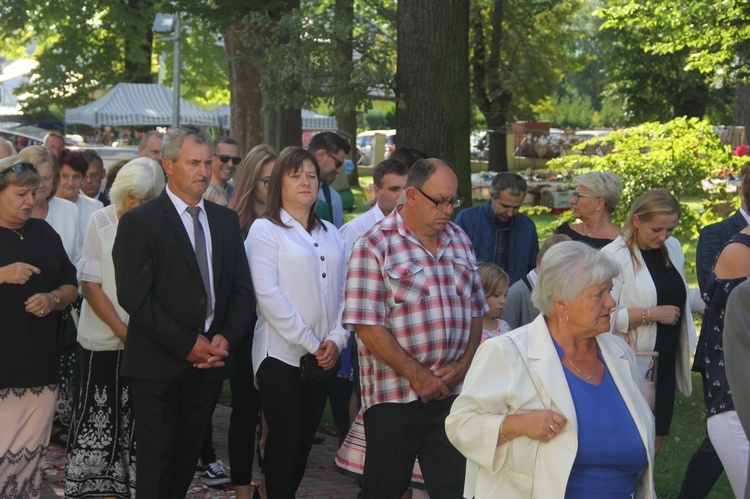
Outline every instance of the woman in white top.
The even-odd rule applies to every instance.
[[[345,261],[343,240],[333,225],[320,219],[314,211],[319,185],[319,167],[313,155],[301,148],[287,148],[280,154],[270,178],[264,216],[251,225],[246,245],[259,312],[253,343],[253,365],[261,396],[261,405],[269,427],[263,467],[268,498],[293,498],[302,479],[311,445],[325,405],[328,392],[329,377],[312,383],[304,383],[300,377],[301,358],[307,356],[311,366],[335,374],[339,353],[346,345],[348,333],[340,324]]]
[[[621,273],[613,282],[612,295],[619,305],[614,315],[613,332],[621,334],[635,351],[658,351],[654,415],[656,419],[656,452],[658,453],[664,437],[669,434],[673,411],[675,390],[679,390],[687,396],[691,395],[690,357],[696,345],[696,334],[692,312],[703,312],[705,306],[697,289],[688,288],[685,278],[684,267],[685,257],[679,241],[671,236],[679,221],[681,212],[677,201],[667,189],[654,189],[640,196],[633,204],[620,236],[601,250],[620,264]]]
[[[120,170],[111,191],[112,204],[93,213],[87,228],[82,257],[78,266],[78,277],[84,297],[78,331],[78,346],[76,354],[76,399],[70,433],[65,474],[65,496],[70,498],[96,496],[130,498],[135,492],[135,471],[132,453],[134,449],[134,430],[127,381],[119,376],[119,368],[127,329],[128,315],[117,303],[112,249],[119,220],[123,213],[155,197],[165,187],[162,169],[154,160],[143,157],[133,160]]]
[[[49,223],[61,238],[68,257],[73,264],[77,265],[80,255],[81,246],[80,233],[77,222],[77,209],[74,203],[55,196],[60,180],[59,170],[57,160],[51,149],[43,146],[28,146],[18,154],[21,161],[34,164],[43,180],[35,194],[35,202],[32,214],[33,218],[43,219]]]

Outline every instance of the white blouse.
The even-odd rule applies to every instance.
[[[269,356],[295,367],[299,366],[300,357],[308,353],[314,353],[323,341],[332,340],[340,351],[346,346],[349,334],[341,325],[345,268],[344,243],[336,227],[325,221],[326,230],[318,226],[310,234],[282,208],[280,219],[291,228],[281,227],[266,219],[256,220],[251,227],[245,244],[258,306],[258,316],[253,343],[253,366],[256,373],[262,361]]]
[[[75,204],[78,211],[78,228],[79,232],[78,255],[82,255],[84,241],[85,235],[91,215],[96,211],[104,207],[102,202],[88,197],[84,193],[79,191],[78,197]],[[76,266],[76,261],[72,263]]]
[[[61,198],[54,197],[48,201],[48,210],[45,220],[59,235],[69,259],[73,265],[77,265],[80,255],[82,243],[81,239],[82,235],[79,230],[78,225],[78,214],[76,204]]]
[[[112,256],[112,250],[117,230],[118,222],[115,205],[111,205],[93,213],[87,226],[83,249],[83,254],[78,266],[78,272],[77,276],[79,280],[100,284],[105,295],[109,298],[120,320],[127,324],[129,316],[118,303],[117,298],[114,267]],[[114,334],[110,328],[95,313],[88,301],[84,299],[81,310],[78,328],[78,341],[83,348],[94,351],[103,351],[124,349],[124,345]]]

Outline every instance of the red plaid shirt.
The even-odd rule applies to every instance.
[[[449,223],[439,235],[437,257],[433,256],[406,225],[397,210],[393,212],[360,238],[355,244],[348,262],[343,317],[343,326],[353,332],[355,325],[383,326],[389,331],[404,350],[426,368],[433,370],[458,359],[464,354],[470,335],[472,317],[481,316],[487,308],[472,246],[466,233],[455,224]],[[368,408],[379,403],[407,403],[419,399],[418,395],[407,379],[373,356],[357,337],[363,408]],[[461,391],[458,385],[453,393]]]

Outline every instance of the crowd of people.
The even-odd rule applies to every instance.
[[[487,203],[454,213],[464,203],[451,165],[412,148],[400,148],[374,168],[374,206],[345,224],[340,195],[331,187],[350,151],[349,143],[332,131],[313,136],[308,148],[289,147],[279,152],[259,144],[244,155],[232,137],[211,138],[203,127],[183,125],[143,135],[138,158],[105,168],[94,151],[69,151],[62,136],[51,131],[43,145],[0,153],[0,363],[0,497],[39,497],[48,442],[66,447],[65,497],[184,498],[197,470],[207,486],[231,484],[237,497],[293,498],[299,488],[326,404],[330,402],[340,448],[335,461],[341,472],[357,478],[363,498],[655,497],[653,469],[672,422],[676,390],[691,395],[691,369],[702,374],[708,435],[691,459],[678,497],[705,497],[724,470],[736,497],[745,496],[750,448],[742,423],[750,424],[748,277],[750,273],[750,163],[740,171],[740,209],[729,219],[702,229],[697,249],[698,289],[687,285],[683,247],[672,235],[682,215],[678,201],[666,188],[643,192],[633,203],[621,228],[612,221],[624,188],[618,176],[604,170],[578,175],[570,202],[577,222],[563,225],[540,246],[534,221],[519,211],[528,190],[524,178],[512,172],[495,175]],[[226,379],[230,380],[232,411],[228,436],[229,476],[214,448],[211,418]],[[252,480],[256,450],[263,475]],[[693,313],[703,313],[701,333],[696,333]]]

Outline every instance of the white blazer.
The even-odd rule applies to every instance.
[[[486,341],[478,350],[465,379],[462,392],[457,398],[446,421],[446,432],[453,445],[468,459],[464,492],[466,498],[564,498],[568,479],[577,453],[578,427],[575,408],[562,366],[543,317],[539,315],[532,323],[507,334]],[[642,382],[636,366],[633,351],[621,340],[608,332],[596,336],[604,360],[637,428],[647,452],[649,466],[641,473],[637,498],[655,498],[653,479],[654,427],[653,416],[642,392]],[[568,422],[555,439],[545,444],[522,435],[499,447],[498,440],[500,425],[506,415],[529,413],[547,408],[563,415]]]
[[[657,306],[656,288],[647,267],[638,251],[635,256],[641,264],[640,269],[636,270],[629,250],[623,238],[620,236],[601,250],[619,263],[621,274],[613,280],[612,296],[618,304],[613,322],[613,332],[623,337],[628,333],[629,320],[627,308],[641,308]],[[698,290],[688,288],[684,273],[685,256],[677,239],[670,237],[665,242],[671,263],[679,272],[686,290],[687,295],[680,332],[680,340],[676,362],[676,387],[687,396],[691,396],[692,388],[690,372],[691,366],[691,355],[695,348],[697,340],[695,326],[691,312],[704,312],[705,306]],[[656,342],[657,322],[653,322],[647,326],[641,325],[629,331],[636,350],[653,350]]]

